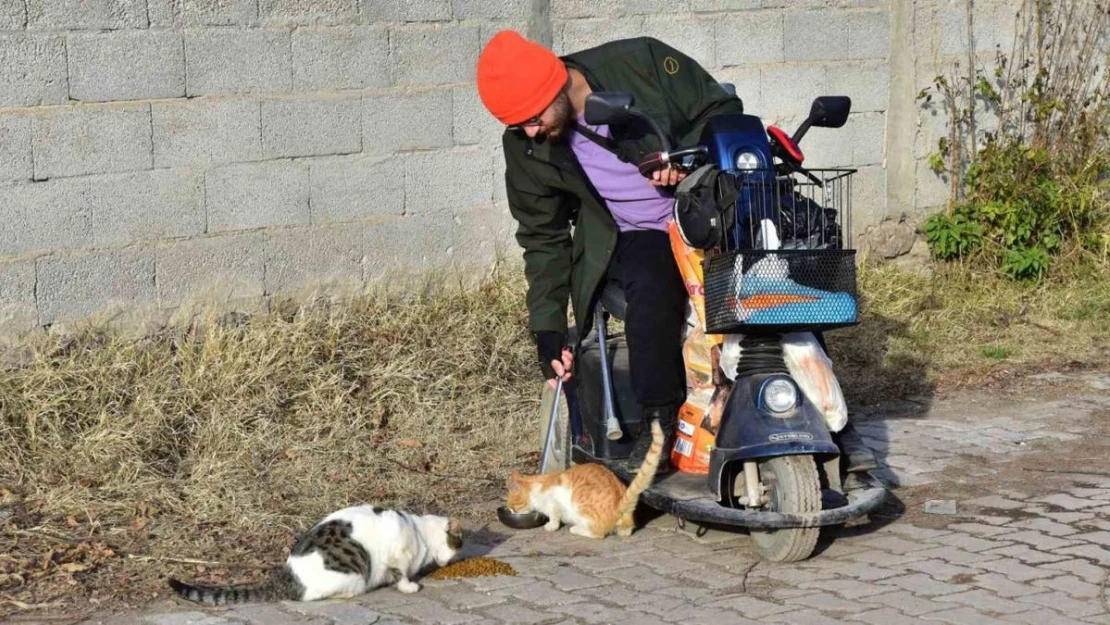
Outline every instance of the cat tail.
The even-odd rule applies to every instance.
[[[658,420],[653,419],[651,423],[652,435],[652,443],[641,466],[627,488],[623,497],[618,506],[618,519],[623,518],[626,514],[630,514],[636,509],[640,494],[651,485],[663,454],[664,434]]]
[[[300,600],[303,595],[304,588],[293,576],[288,568],[283,567],[273,578],[259,585],[246,587],[214,587],[190,585],[173,578],[168,579],[169,586],[183,598],[196,603],[218,606],[237,603],[270,602],[284,600]]]

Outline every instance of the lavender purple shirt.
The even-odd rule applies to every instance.
[[[655,230],[666,231],[666,224],[671,218],[674,199],[663,189],[653,185],[641,175],[634,163],[624,163],[612,153],[580,133],[572,131],[569,136],[569,144],[590,181],[606,204],[621,232],[633,230]],[[610,137],[609,126],[590,126],[581,119],[577,123],[604,137]]]

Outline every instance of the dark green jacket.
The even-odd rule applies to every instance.
[[[509,129],[502,137],[507,168],[505,177],[510,211],[519,224],[515,238],[524,249],[525,272],[528,284],[527,302],[531,330],[566,333],[568,295],[572,301],[577,327],[585,329],[595,293],[605,274],[619,231],[606,206],[587,179],[568,145],[534,141],[519,131]],[[565,64],[582,72],[593,91],[622,91],[632,93],[635,107],[652,115],[669,135],[676,149],[697,144],[703,125],[711,114],[743,112],[741,101],[729,95],[696,61],[654,38],[636,38],[608,43],[563,57]],[[633,163],[641,157],[659,151],[659,143],[654,135],[614,128],[612,133],[622,155]]]

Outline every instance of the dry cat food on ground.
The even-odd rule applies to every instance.
[[[496,559],[481,557],[475,557],[449,564],[432,572],[427,577],[434,579],[444,579],[502,575],[513,576],[517,574],[511,565]]]

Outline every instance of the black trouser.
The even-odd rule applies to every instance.
[[[625,334],[629,352],[631,380],[634,394],[642,407],[653,407],[682,404],[686,395],[686,381],[681,341],[685,315],[686,291],[671,249],[667,232],[646,230],[620,233],[608,270],[608,278],[623,289],[627,303]]]

